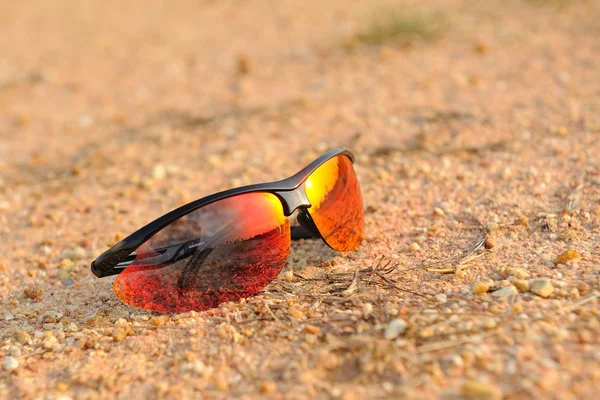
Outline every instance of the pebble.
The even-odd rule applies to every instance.
[[[474,286],[473,287],[473,293],[476,294],[483,294],[488,292],[490,287],[488,283],[479,281],[481,282],[476,282]]]
[[[18,368],[19,364],[19,361],[15,358],[11,356],[8,356],[4,358],[3,364],[3,368],[7,371],[13,371]]]
[[[51,350],[58,342],[57,338],[53,336],[50,336],[43,340],[42,347],[45,349]]]
[[[292,281],[294,278],[294,274],[292,270],[286,270],[282,275],[281,279],[285,281]]]
[[[26,288],[23,292],[24,297],[31,299],[35,301],[39,301],[42,299],[43,293],[42,289],[41,289],[37,287],[32,287],[34,288]]]
[[[10,346],[8,349],[8,355],[10,356],[17,357],[21,356],[21,350],[19,347],[15,346]]]
[[[578,258],[580,256],[578,251],[573,249],[569,249],[561,254],[559,256],[555,258],[553,262],[555,265],[559,264],[563,264],[571,260]]]
[[[407,322],[400,318],[398,318],[391,321],[386,328],[384,335],[385,339],[391,340],[396,338],[405,332],[407,327]]]
[[[333,370],[339,367],[340,362],[339,358],[332,352],[324,349],[317,353],[317,360],[319,365],[328,370]]]
[[[271,381],[263,381],[260,385],[260,392],[264,394],[269,394],[273,393],[277,390],[277,386],[275,382]]]
[[[498,400],[502,397],[500,389],[490,383],[472,381],[468,381],[463,384],[461,388],[461,392],[465,399],[472,400]]]
[[[554,292],[554,288],[552,284],[549,279],[546,278],[536,279],[530,282],[530,291],[535,294],[541,297],[546,298],[550,296]]]
[[[304,329],[305,332],[314,335],[319,335],[321,331],[320,327],[312,325],[307,325]]]
[[[133,331],[129,323],[123,318],[119,318],[115,323],[115,327],[112,333],[113,340],[117,342],[123,341],[128,335],[133,334]]]
[[[437,294],[435,297],[435,299],[437,302],[442,304],[447,302],[447,296],[444,294]]]
[[[80,246],[77,246],[68,251],[63,254],[63,258],[66,259],[74,260],[78,260],[82,259],[86,257],[86,252],[84,248]]]
[[[512,282],[512,283],[519,291],[520,292],[525,293],[523,292],[528,292],[530,288],[529,282],[527,280],[523,279],[517,279]]]
[[[499,227],[499,225],[495,222],[489,222],[486,226],[489,232],[493,232],[497,230]]]
[[[589,285],[585,282],[581,281],[583,282],[578,282],[576,287],[579,293],[583,294],[587,293],[589,289]]]
[[[495,297],[510,297],[514,296],[518,294],[518,289],[514,286],[510,285],[502,288],[493,292],[491,295]]]
[[[510,274],[518,279],[527,279],[529,276],[529,272],[524,269],[520,268],[512,268],[511,267]]]
[[[112,335],[114,341],[119,342],[123,341],[127,336],[127,330],[123,327],[119,327],[114,328]]]
[[[421,247],[417,242],[413,242],[409,247],[409,250],[412,252],[416,252],[420,250],[421,248]]]
[[[16,341],[17,340],[19,343],[24,344],[30,344],[31,342],[31,337],[28,332],[22,331],[20,331],[15,334]]]
[[[166,168],[163,165],[159,164],[152,167],[152,177],[157,180],[161,180],[165,178],[167,174]]]
[[[151,318],[150,317],[149,323],[155,326],[164,326],[167,322],[168,320],[166,316],[156,316]]]

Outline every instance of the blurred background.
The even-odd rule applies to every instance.
[[[343,338],[360,333],[367,344],[338,352],[339,362],[315,352],[336,347],[319,336],[305,341],[304,325],[288,322],[288,302],[274,309],[275,322],[256,298],[234,307],[268,321],[247,341],[234,345],[211,324],[230,319],[224,309],[213,319],[207,314],[207,342],[189,347],[221,371],[226,386],[210,381],[206,387],[258,391],[257,378],[268,377],[286,391],[310,374],[317,376],[300,382],[306,395],[403,394],[405,389],[426,390],[432,396],[457,388],[467,379],[483,378],[497,383],[485,392],[498,399],[500,391],[515,396],[581,398],[597,392],[597,316],[572,324],[559,336],[534,323],[543,309],[555,326],[565,322],[555,309],[598,288],[598,258],[600,90],[600,0],[417,1],[367,0],[206,0],[156,1],[29,0],[0,2],[0,290],[3,310],[12,318],[0,319],[3,340],[14,344],[13,330],[42,330],[45,309],[57,310],[81,327],[94,318],[94,340],[89,353],[69,353],[62,336],[58,351],[36,364],[42,356],[24,359],[5,393],[35,395],[37,384],[53,391],[60,382],[74,380],[73,390],[90,394],[120,385],[110,362],[122,362],[128,376],[141,376],[128,346],[154,361],[143,369],[177,387],[186,370],[172,369],[171,357],[154,353],[163,344],[181,358],[181,331],[156,331],[156,336],[141,334],[115,346],[111,334],[115,321],[135,314],[113,297],[109,281],[94,280],[87,266],[98,254],[137,228],[177,206],[231,186],[275,180],[291,175],[327,149],[344,145],[354,150],[366,208],[366,237],[361,250],[340,256],[314,244],[294,244],[288,267],[299,273],[369,266],[385,254],[406,270],[459,256],[475,242],[480,226],[493,233],[498,249],[461,274],[414,272],[395,277],[407,288],[430,296],[431,304],[381,284],[351,305],[321,305],[317,328]],[[483,279],[496,289],[511,284],[496,269],[503,265],[518,265],[539,278],[551,278],[556,290],[550,299],[514,290],[510,302],[473,294],[472,284]],[[424,344],[507,325],[522,311],[531,323],[527,335],[515,321],[505,336],[492,336],[479,348],[419,353]],[[401,311],[410,326],[401,344],[384,339],[383,328]],[[448,319],[429,310],[457,314],[469,329],[451,333],[434,330]],[[581,260],[571,268],[555,269],[554,258],[573,247]],[[304,287],[293,296],[298,311],[312,307],[314,286]],[[122,394],[160,393],[160,387],[123,384]],[[266,298],[277,298],[277,285],[321,285],[316,281],[275,284]],[[229,349],[230,358],[220,359],[210,349]],[[362,301],[370,302],[374,311],[364,318]],[[464,223],[462,213],[479,219],[479,225]],[[270,350],[279,366],[262,363]],[[334,316],[344,314],[350,319],[336,325]],[[28,358],[41,344],[37,347],[22,347]],[[98,379],[88,386],[86,373]],[[518,348],[522,337],[532,342]]]

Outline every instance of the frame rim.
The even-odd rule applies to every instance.
[[[115,266],[126,258],[138,247],[172,222],[198,209],[214,202],[238,195],[256,192],[264,192],[276,195],[282,204],[285,216],[289,216],[295,210],[289,210],[287,200],[277,192],[289,192],[297,190],[312,173],[325,162],[338,155],[346,155],[354,162],[354,154],[345,147],[337,147],[324,153],[298,172],[290,177],[276,181],[247,185],[229,189],[208,195],[181,206],[155,219],[132,233],[105,251],[91,263],[91,269],[93,274],[98,277],[110,276]]]

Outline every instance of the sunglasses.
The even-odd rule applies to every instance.
[[[353,250],[361,243],[364,226],[363,205],[358,181],[353,168],[353,155],[346,149],[338,148],[324,154],[292,177],[276,182],[246,186],[225,191],[202,198],[172,211],[143,227],[118,243],[98,257],[91,265],[92,272],[98,277],[118,275],[113,284],[117,297],[125,303],[138,308],[162,312],[180,312],[205,310],[227,301],[235,301],[255,294],[276,278],[286,263],[290,248],[290,240],[320,238],[333,249],[339,251]],[[291,226],[289,217],[296,211],[297,225]]]

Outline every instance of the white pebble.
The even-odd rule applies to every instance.
[[[394,339],[405,332],[407,327],[407,322],[400,318],[398,318],[391,321],[388,325],[385,331],[384,337],[387,339]]]
[[[443,294],[437,294],[435,297],[436,301],[439,303],[446,303],[447,301],[447,297],[446,295],[442,293]]]
[[[166,169],[163,165],[159,164],[155,165],[152,169],[152,177],[157,180],[160,180],[165,178],[167,173]]]
[[[491,295],[495,297],[509,297],[518,295],[518,291],[515,286],[510,285],[498,290],[494,291]]]
[[[7,371],[12,371],[18,368],[19,364],[18,360],[12,356],[8,356],[4,358],[3,364],[3,368]]]

